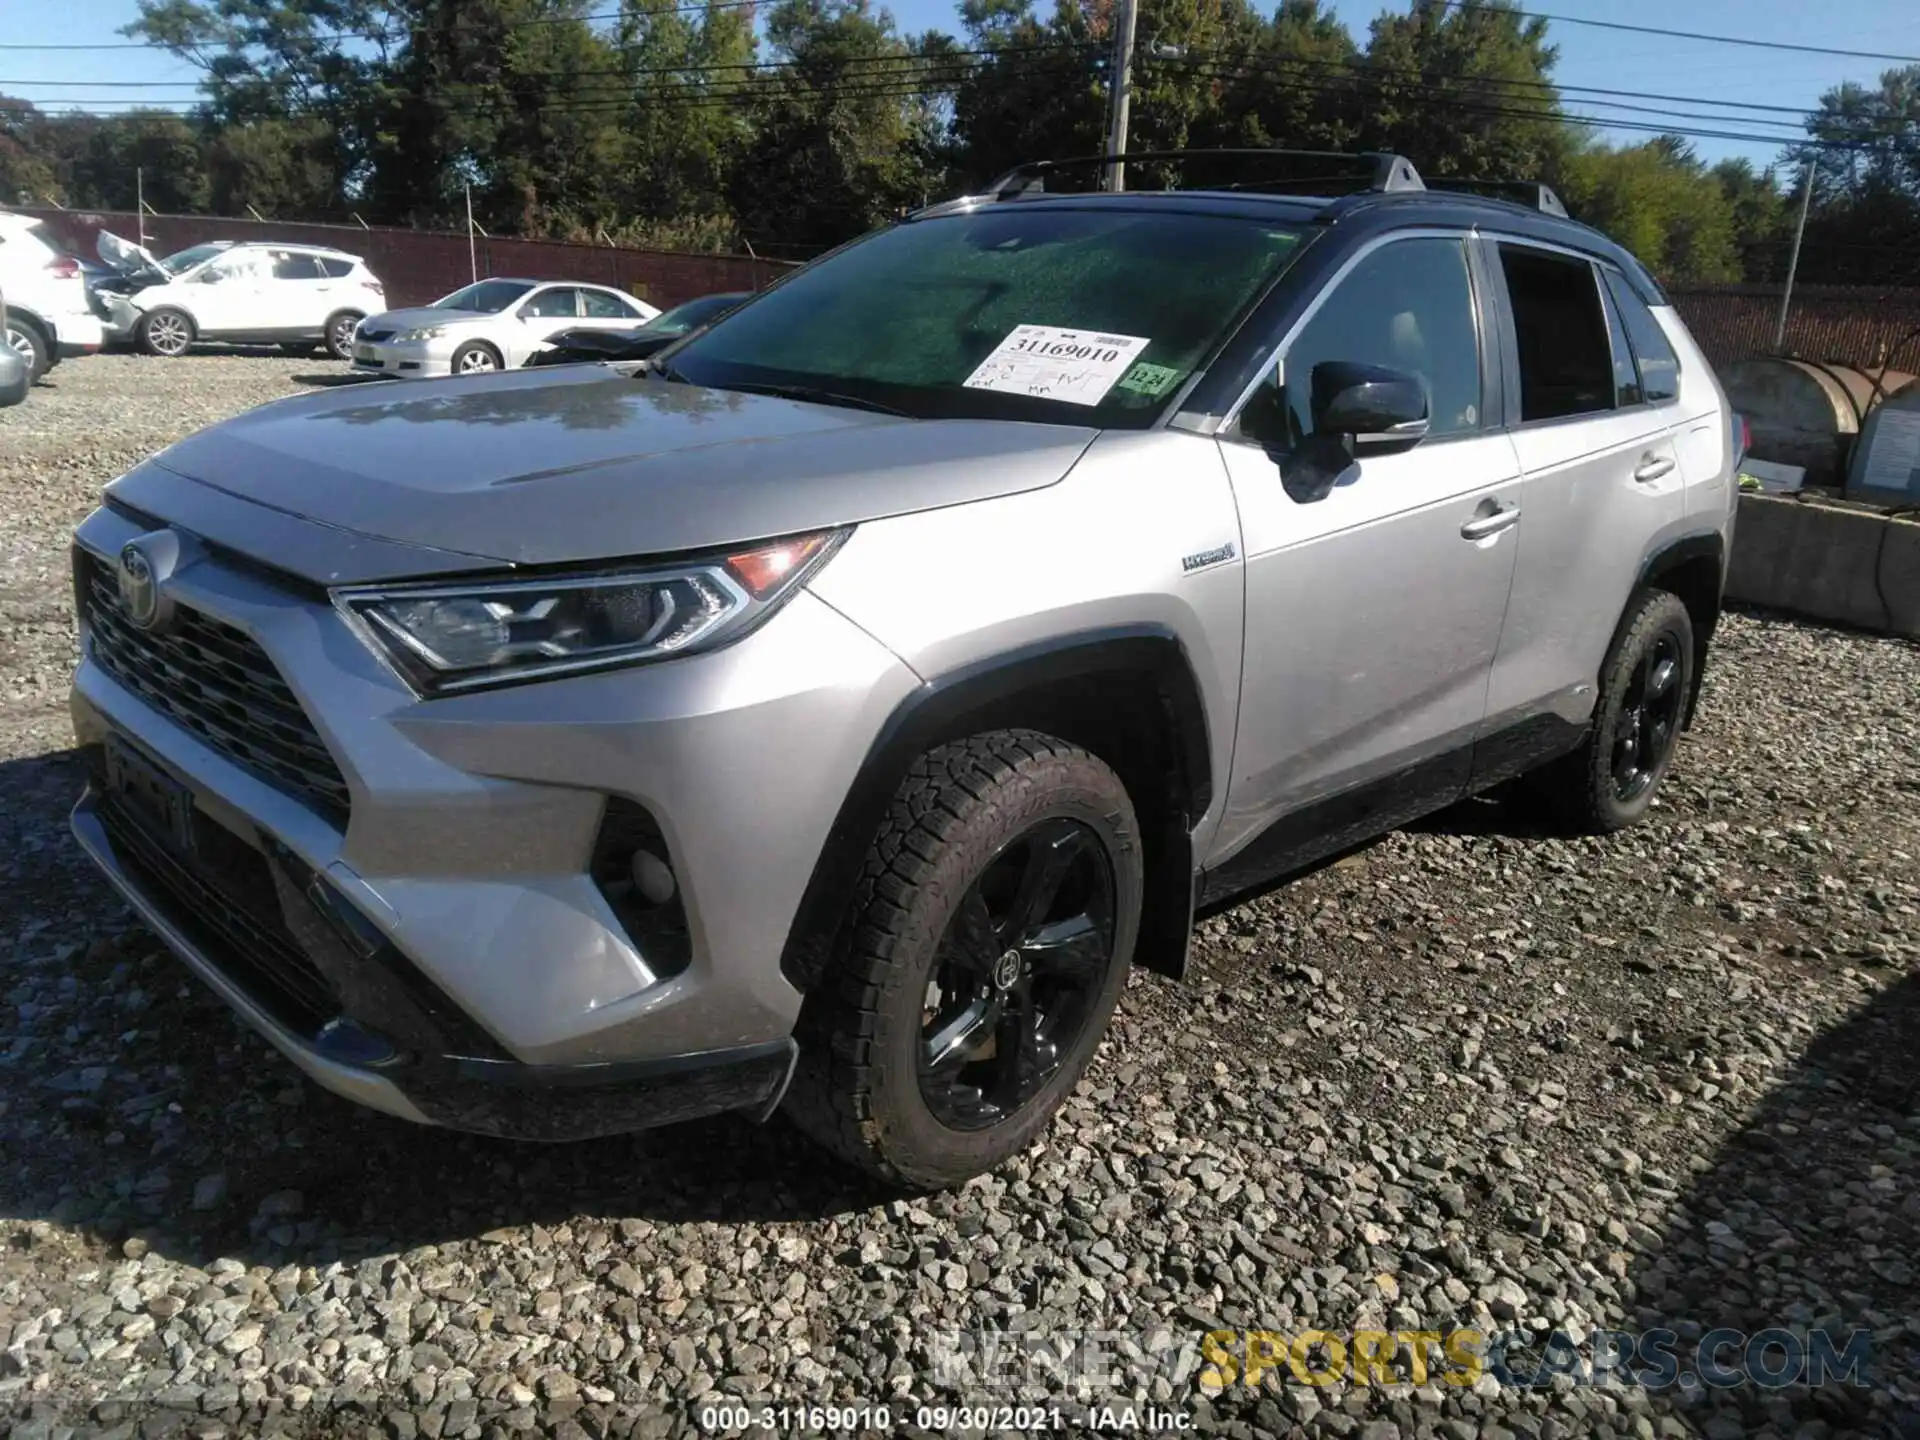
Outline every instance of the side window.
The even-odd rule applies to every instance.
[[[1603,287],[1602,297],[1608,324],[1616,406],[1622,408],[1641,404],[1644,397],[1634,354],[1623,325],[1618,308],[1606,294]]]
[[[1678,362],[1673,348],[1652,313],[1623,277],[1612,271],[1603,269],[1608,289],[1625,325],[1636,358],[1642,393],[1647,402],[1656,404],[1676,398]]]
[[[277,280],[311,280],[321,278],[320,266],[312,255],[299,252],[275,251],[271,253],[272,277]]]
[[[575,318],[577,314],[577,291],[570,287],[560,287],[543,291],[531,300],[522,312],[527,315],[544,318]]]
[[[1429,406],[1429,440],[1466,434],[1479,429],[1482,407],[1480,357],[1473,289],[1463,240],[1421,237],[1389,243],[1367,255],[1339,283],[1288,345],[1278,375],[1251,397],[1239,416],[1239,433],[1270,448],[1292,449],[1314,430],[1311,402],[1314,367],[1324,362],[1343,361],[1382,366],[1415,374],[1426,384]]]
[[[638,319],[637,311],[622,303],[621,299],[609,292],[588,289],[580,291],[583,313],[587,318],[604,319]]]
[[[1593,266],[1587,261],[1521,246],[1502,245],[1499,252],[1512,305],[1519,355],[1523,423],[1610,411],[1614,406],[1615,387],[1607,323]]]
[[[328,278],[345,278],[353,272],[354,262],[345,259],[332,257],[318,257],[318,263],[323,274]]]

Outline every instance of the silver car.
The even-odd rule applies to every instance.
[[[1716,617],[1736,495],[1734,428],[1717,380],[1645,269],[1598,234],[1537,207],[1425,190],[1404,160],[1378,160],[1358,193],[1323,199],[1212,191],[1051,194],[1023,175],[988,194],[932,208],[802,269],[629,376],[592,365],[469,378],[419,390],[339,390],[277,402],[191,437],[121,477],[76,536],[84,646],[72,709],[91,777],[72,822],[82,844],[154,930],[238,1012],[324,1087],[407,1120],[545,1140],[589,1136],[729,1110],[790,1116],[833,1151],[897,1183],[949,1185],[1031,1143],[1090,1063],[1131,966],[1181,975],[1193,912],[1521,774],[1576,828],[1606,832],[1645,816],[1691,717]]]
[[[611,287],[580,283],[491,278],[471,284],[424,307],[379,313],[360,322],[353,336],[352,365],[357,373],[412,379],[519,368],[546,348],[548,339],[559,330],[578,328],[611,332],[629,330],[659,316],[659,309]]]

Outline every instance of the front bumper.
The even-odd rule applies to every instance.
[[[452,374],[451,357],[459,342],[443,337],[436,340],[404,343],[355,341],[352,353],[351,368],[355,373],[402,378],[426,378],[446,376]]]
[[[152,931],[250,1025],[311,1078],[337,1095],[398,1118],[489,1135],[540,1141],[586,1140],[740,1109],[763,1119],[779,1103],[798,1052],[792,1039],[639,1062],[536,1066],[489,1054],[463,1054],[459,1024],[444,1030],[431,1002],[422,1004],[408,996],[401,957],[357,956],[343,938],[324,936],[302,912],[315,876],[302,877],[290,855],[260,853],[286,935],[300,934],[309,957],[354,980],[365,995],[381,993],[379,1032],[343,1017],[317,1033],[302,1033],[273,1012],[246,978],[258,964],[242,946],[270,944],[257,917],[237,917],[238,902],[208,897],[209,887],[168,857],[163,841],[143,831],[96,778],[73,811],[72,826],[79,844]],[[394,1043],[393,1032],[407,1039],[425,1049]]]
[[[893,655],[804,591],[752,636],[723,650],[652,666],[421,703],[386,670],[324,599],[295,593],[255,570],[204,557],[182,567],[167,584],[177,605],[251,637],[300,707],[337,765],[351,803],[344,822],[249,767],[215,731],[198,733],[105,663],[90,632],[73,690],[74,727],[85,755],[127,745],[191,801],[185,879],[159,825],[140,834],[133,807],[120,815],[101,763],[73,821],[84,847],[152,927],[253,1026],[323,1085],[392,1114],[494,1133],[560,1138],[773,1103],[784,1084],[800,997],[779,971],[780,954],[836,812],[885,716],[916,682]],[[593,858],[618,808],[650,816],[680,888],[686,945],[670,960],[595,881]],[[100,510],[78,532],[84,556],[108,557],[145,528],[115,510]]]

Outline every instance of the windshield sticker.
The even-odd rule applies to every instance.
[[[1147,397],[1157,397],[1165,394],[1175,387],[1181,378],[1181,371],[1175,368],[1144,362],[1135,363],[1118,383],[1118,388]]]
[[[1085,406],[1097,406],[1115,385],[1137,355],[1150,343],[1149,339],[1037,325],[1017,325],[963,384],[967,387],[1022,395]]]

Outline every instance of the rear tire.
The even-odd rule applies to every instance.
[[[46,374],[51,365],[53,356],[52,348],[46,336],[34,322],[21,315],[8,314],[4,342],[20,355],[27,367],[29,385],[35,383]]]
[[[1644,589],[1634,594],[1601,672],[1593,721],[1586,741],[1575,752],[1537,772],[1531,784],[1570,829],[1583,834],[1608,834],[1643,820],[1673,760],[1692,687],[1696,657],[1691,615],[1677,596],[1665,591]]]
[[[164,307],[145,314],[138,324],[137,335],[142,350],[149,355],[174,358],[184,354],[193,342],[195,332],[191,318],[183,311],[170,307]]]
[[[991,1169],[1031,1144],[1092,1060],[1126,980],[1143,905],[1143,862],[1133,808],[1122,781],[1101,760],[1058,739],[1030,731],[1001,731],[943,745],[914,762],[869,850],[851,910],[849,952],[810,994],[798,1028],[801,1052],[786,1110],[803,1131],[837,1155],[889,1183],[931,1189],[950,1187]]]

